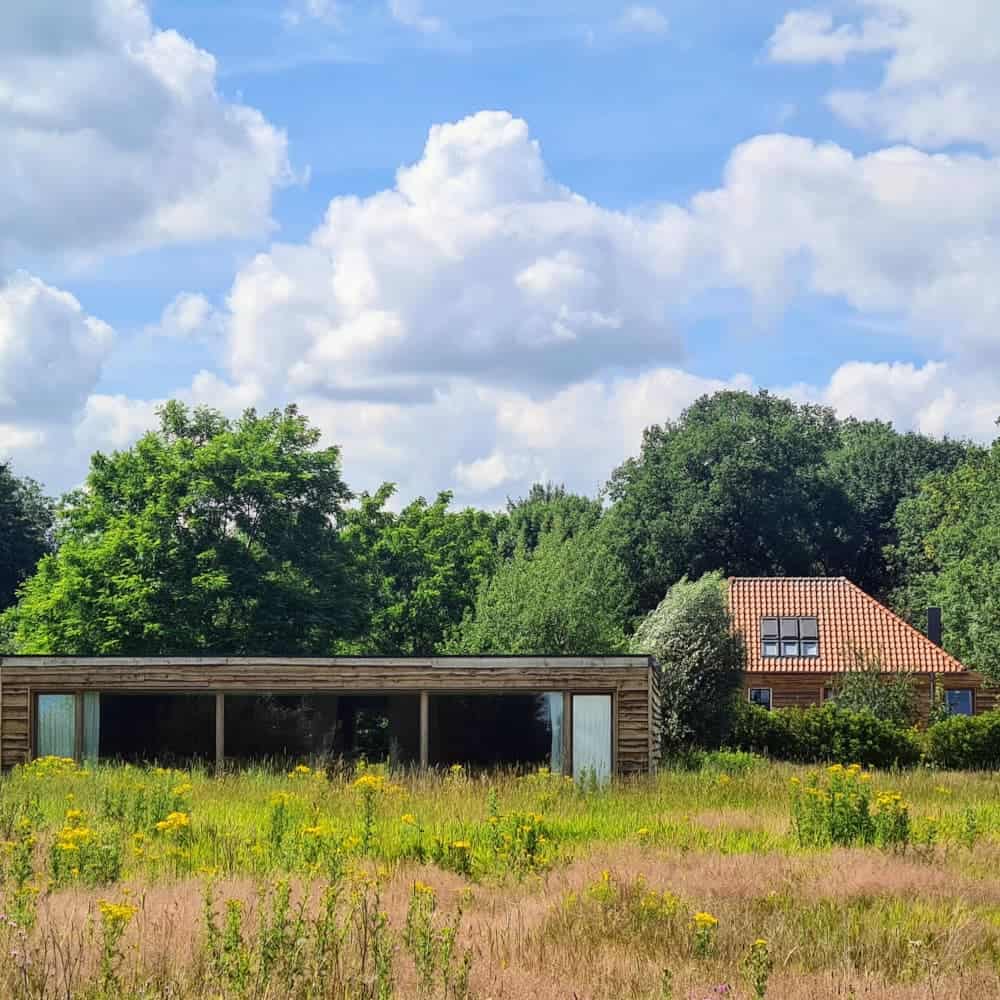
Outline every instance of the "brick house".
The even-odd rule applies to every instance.
[[[859,657],[875,658],[885,672],[908,672],[916,678],[919,713],[926,718],[936,684],[941,686],[953,714],[977,714],[994,708],[997,690],[985,686],[982,678],[940,647],[940,612],[930,608],[926,636],[844,577],[734,577],[729,579],[729,602],[735,628],[743,636],[746,648],[745,697],[767,709],[821,704],[830,695],[836,676],[858,668]]]

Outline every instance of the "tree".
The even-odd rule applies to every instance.
[[[661,602],[640,624],[630,642],[630,652],[655,656],[660,663],[661,729],[664,753],[680,753],[698,746],[718,746],[727,734],[735,711],[736,693],[741,684],[745,659],[742,638],[733,630],[728,608],[726,584],[720,573],[710,573],[693,582],[684,577],[672,587]]]
[[[453,494],[443,491],[432,504],[419,497],[397,515],[383,508],[396,489],[394,484],[385,483],[374,494],[362,493],[358,507],[346,511],[344,539],[352,549],[366,603],[364,632],[360,638],[339,645],[339,651],[388,655],[431,655],[472,604],[479,586],[492,572],[496,559],[493,515],[477,510],[448,511]]]
[[[127,451],[93,455],[85,489],[66,495],[60,509],[57,552],[42,559],[12,614],[17,650],[26,653],[158,655],[208,651],[231,654],[327,652],[335,639],[357,633],[358,611],[346,551],[337,531],[343,505],[351,497],[341,477],[338,448],[315,449],[320,435],[292,405],[262,417],[250,408],[235,423],[207,407],[190,410],[173,400],[158,410],[160,425]]]
[[[847,498],[827,474],[824,457],[837,444],[838,424],[831,409],[797,404],[768,394],[727,391],[700,398],[676,420],[645,429],[640,457],[629,459],[615,471],[606,489],[614,504],[611,514],[619,553],[628,567],[642,610],[649,610],[674,581],[717,570],[729,575],[822,575],[843,561],[841,527],[847,506]]]
[[[916,627],[925,628],[925,610],[929,605],[942,607],[943,646],[967,665],[1000,683],[1000,438],[987,450],[976,450],[950,473],[934,473],[923,480],[917,495],[901,502],[895,520],[899,543],[889,548],[890,562],[902,581],[894,596],[894,604]]]
[[[531,487],[528,496],[514,501],[508,498],[506,511],[498,517],[497,544],[502,558],[512,558],[520,545],[529,555],[535,548],[541,535],[550,531],[560,532],[566,538],[581,530],[593,527],[601,519],[602,507],[601,500],[567,492],[564,485],[534,483]]]
[[[53,511],[54,506],[51,500],[44,496],[39,485],[31,479],[15,477],[8,463],[0,463],[0,611],[14,603],[16,590],[35,569],[39,560],[52,549]]]
[[[512,559],[501,563],[493,577],[481,586],[473,609],[466,616],[445,645],[445,652],[471,654],[510,654],[595,655],[621,652],[626,646],[625,623],[630,594],[624,567],[610,550],[600,526],[565,537],[557,528],[542,532],[532,553],[520,546]]]
[[[846,559],[840,570],[867,592],[884,600],[902,581],[890,570],[885,551],[898,542],[894,518],[900,501],[916,494],[921,480],[932,472],[950,472],[976,449],[971,443],[947,438],[940,440],[913,432],[898,433],[889,422],[848,419],[841,424],[839,446],[828,456],[827,463],[831,480],[841,486],[849,502],[848,517],[844,525],[848,543],[845,548]]]
[[[900,727],[906,727],[915,723],[917,716],[917,697],[912,674],[897,671],[891,672],[885,671],[878,655],[857,650],[854,654],[857,669],[840,674],[834,682],[831,702],[836,708],[856,713],[866,713]]]

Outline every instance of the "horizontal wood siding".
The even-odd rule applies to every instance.
[[[392,658],[283,659],[275,658],[85,658],[25,657],[0,659],[3,698],[2,727],[4,768],[29,757],[28,691],[92,691],[151,693],[225,692],[230,694],[265,692],[293,694],[311,692],[378,693],[503,693],[532,691],[609,692],[615,694],[616,716],[614,723],[617,770],[624,775],[650,770],[650,665],[647,657],[567,658],[547,657],[430,658],[423,660]]]
[[[5,769],[28,760],[29,742],[29,692],[26,686],[14,684],[5,678],[0,693],[2,704],[0,708],[0,720],[2,727],[0,734],[0,762]]]
[[[751,687],[771,688],[772,692],[772,708],[807,707],[820,704],[824,687],[832,686],[838,674],[777,673],[766,672],[762,673],[748,673],[744,675],[744,697],[748,697],[748,692]],[[936,682],[941,689],[972,688],[974,692],[974,709],[977,715],[997,707],[998,693],[996,688],[985,685],[982,677],[973,671],[963,673],[939,675]],[[913,678],[916,689],[919,718],[926,720],[930,705],[930,675],[917,675]]]

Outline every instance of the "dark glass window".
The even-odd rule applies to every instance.
[[[765,658],[788,657],[800,657],[815,658],[819,656],[818,622],[816,618],[780,617],[782,618],[762,618],[761,625],[762,654]]]
[[[946,690],[946,701],[948,708],[950,714],[963,715],[967,715],[971,716],[973,713],[973,692],[971,688]]]
[[[751,687],[748,694],[750,703],[770,711],[771,705],[772,688],[757,688]]]

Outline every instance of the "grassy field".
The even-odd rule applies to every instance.
[[[994,775],[927,771],[864,774],[856,768],[807,771],[739,754],[707,755],[698,770],[672,771],[603,789],[551,775],[384,774],[378,768],[344,772],[250,770],[216,779],[200,771],[78,766],[55,758],[38,761],[0,779],[0,996],[5,998],[300,997],[363,998],[657,998],[1000,998],[1000,784]]]

